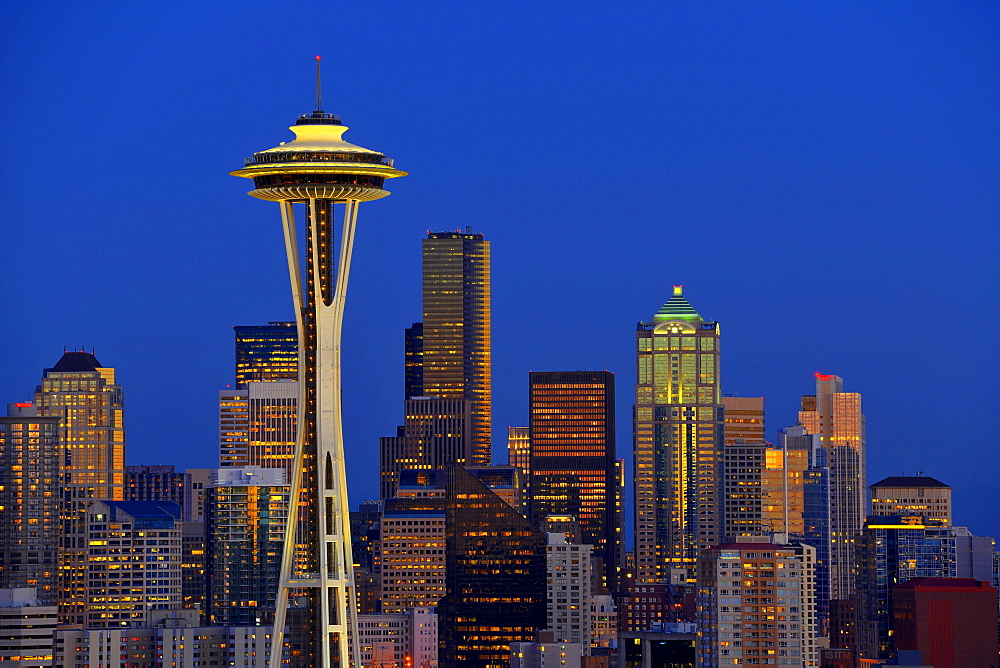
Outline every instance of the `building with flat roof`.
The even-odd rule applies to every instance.
[[[3,513],[0,523],[0,583],[9,587],[35,589],[39,600],[45,605],[54,605],[57,599],[57,563],[59,547],[61,501],[62,497],[59,449],[61,417],[39,417],[35,406],[29,402],[8,404],[7,417],[0,417],[0,507]]]
[[[601,575],[600,582],[602,590],[616,591],[622,551],[621,498],[615,453],[615,423],[614,374],[607,371],[557,371],[553,372],[529,372],[530,454],[529,466],[531,478],[529,484],[531,519],[537,526],[548,515],[568,515],[576,518],[580,526],[582,543],[593,546],[593,560]]]
[[[871,501],[871,515],[878,516],[906,515],[910,516],[919,515],[925,519],[938,521],[946,526],[952,524],[952,488],[945,484],[929,476],[891,476],[869,486]]]
[[[58,608],[54,605],[41,605],[34,588],[0,588],[0,668],[48,668],[53,666],[53,636],[58,623]]]
[[[468,435],[472,452],[468,465],[485,466],[491,463],[491,398],[492,394],[490,242],[467,226],[465,231],[430,232],[422,242],[422,296],[423,304],[421,369],[422,381],[421,395],[470,402],[471,423]]]
[[[249,382],[269,382],[283,379],[298,380],[298,335],[295,322],[281,321],[283,322],[270,322],[266,325],[234,326],[235,344],[235,372],[236,388],[242,388]]]
[[[167,610],[182,609],[182,548],[181,509],[176,503],[169,501],[97,501],[88,508],[86,522],[76,539],[88,543],[88,556],[84,573],[86,589],[85,628],[140,628],[149,625],[152,614]]]
[[[704,552],[699,560],[698,597],[699,668],[716,668],[729,665],[771,664],[776,665],[815,666],[817,657],[813,618],[815,601],[813,586],[815,558],[815,549],[805,545],[777,545],[762,537],[742,537],[739,541],[718,545]]]
[[[963,578],[914,578],[892,587],[894,644],[897,650],[917,650],[921,652],[923,662],[936,668],[966,668],[996,666],[998,654],[998,590],[987,582]]]

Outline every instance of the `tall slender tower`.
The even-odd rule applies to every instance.
[[[839,376],[816,373],[816,395],[802,396],[802,409],[799,413],[800,424],[811,434],[819,434],[821,446],[826,452],[829,470],[831,551],[830,558],[830,599],[847,599],[854,591],[855,564],[853,547],[855,535],[863,529],[867,513],[868,501],[865,470],[866,455],[865,436],[865,419],[862,411],[861,394],[843,392],[843,381]]]
[[[86,509],[96,500],[124,500],[124,462],[125,434],[123,422],[123,395],[121,386],[116,383],[114,369],[102,366],[93,353],[70,351],[64,353],[55,366],[46,370],[35,394],[35,405],[39,416],[62,417],[62,441],[58,449],[62,494],[58,587],[61,623],[84,624],[87,603],[84,575],[87,563],[89,544],[81,527],[86,525]]]
[[[290,504],[276,607],[273,647],[281,647],[290,591],[304,590],[307,608],[299,617],[311,627],[305,632],[309,639],[301,657],[305,665],[326,668],[336,663],[340,665],[361,664],[355,614],[348,497],[344,464],[341,401],[341,333],[351,255],[359,204],[389,195],[382,187],[385,179],[404,176],[384,154],[345,142],[341,137],[347,129],[336,115],[322,111],[318,56],[316,111],[300,117],[291,128],[296,140],[254,154],[232,175],[253,178],[254,188],[249,194],[260,199],[279,202],[298,333],[299,412],[291,494],[303,502]],[[296,559],[294,532],[301,522],[310,554],[304,559]],[[304,208],[304,269],[300,263],[300,238],[295,216],[296,203]],[[336,216],[343,216],[338,253],[334,247]],[[272,653],[271,667],[280,666],[281,652]]]
[[[491,459],[491,331],[490,242],[467,227],[465,232],[431,232],[423,242],[422,395],[450,399],[465,399],[471,402],[472,423],[471,439],[474,455],[473,466],[489,466]]]
[[[634,420],[636,581],[644,582],[667,580],[671,568],[684,568],[693,576],[699,552],[720,543],[719,459],[724,435],[723,407],[720,401],[719,370],[719,323],[704,321],[683,296],[682,286],[675,286],[673,295],[648,323],[639,323],[636,331],[638,374]]]

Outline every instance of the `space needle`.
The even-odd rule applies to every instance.
[[[303,596],[308,601],[304,616],[310,667],[361,665],[357,623],[341,409],[341,335],[351,257],[360,204],[390,195],[383,187],[385,179],[406,176],[384,154],[346,142],[341,138],[347,129],[337,115],[322,111],[319,55],[316,59],[316,111],[299,117],[291,129],[296,139],[253,154],[233,175],[254,179],[253,198],[279,202],[298,334],[299,376],[298,424],[289,509],[277,596],[270,667],[280,667],[289,596]],[[303,213],[304,224],[296,223],[296,209]],[[339,240],[335,243],[337,218],[341,225]]]

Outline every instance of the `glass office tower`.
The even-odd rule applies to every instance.
[[[720,401],[719,368],[719,323],[705,321],[684,298],[681,286],[675,286],[673,295],[649,322],[639,322],[636,333],[638,374],[634,419],[635,526],[636,580],[642,582],[668,580],[670,568],[685,568],[693,577],[699,551],[720,543],[719,459],[724,434],[723,407]]]

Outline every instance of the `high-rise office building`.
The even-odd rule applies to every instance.
[[[97,501],[87,509],[87,523],[79,527],[78,538],[89,543],[89,553],[84,572],[86,591],[85,628],[121,627],[140,628],[151,626],[152,615],[158,611],[179,610],[182,606],[182,561],[181,508],[171,501]]]
[[[865,421],[860,394],[843,392],[843,379],[837,376],[816,373],[816,395],[802,396],[802,409],[799,413],[799,421],[809,434],[819,435],[822,448],[826,449],[831,499],[830,518],[831,541],[830,568],[831,599],[842,599],[851,596],[854,588],[853,537],[863,526],[867,513]]]
[[[526,426],[509,426],[507,444],[508,458],[507,465],[517,468],[520,474],[522,483],[521,498],[526,500],[530,499],[528,487],[530,483],[530,428]]]
[[[617,575],[620,564],[620,529],[616,523],[620,498],[615,455],[614,374],[607,371],[570,371],[566,372],[529,372],[530,455],[530,504],[532,521],[537,525],[548,515],[568,515],[576,517],[581,529],[581,543],[593,545],[595,565],[602,570],[604,587],[613,591],[617,588]]]
[[[464,399],[471,402],[472,425],[470,434],[473,454],[472,466],[488,466],[491,460],[491,325],[490,242],[467,227],[465,232],[431,232],[423,243],[422,387],[421,395],[451,399]]]
[[[0,585],[17,589],[32,588],[43,605],[50,606],[55,604],[57,593],[57,560],[59,545],[59,520],[61,507],[60,464],[58,453],[61,417],[39,417],[33,403],[23,402],[8,405],[7,417],[0,417],[0,507],[2,514],[0,525]]]
[[[914,515],[870,516],[855,541],[857,568],[855,604],[856,620],[854,647],[862,659],[886,659],[894,648],[892,643],[893,603],[891,593],[893,585],[915,578],[945,578],[968,577],[988,580],[993,578],[993,561],[995,557],[995,540],[990,537],[974,537],[966,527],[944,526],[940,520],[925,520],[919,513]]]
[[[649,322],[640,322],[636,331],[638,378],[634,418],[635,530],[636,580],[644,582],[666,580],[672,567],[686,568],[692,575],[696,566],[698,552],[720,543],[719,459],[724,430],[719,381],[719,323],[705,321],[684,298],[681,286],[675,286],[673,295]]]
[[[176,471],[174,465],[130,465],[125,467],[125,501],[173,501],[182,508],[182,517],[185,521],[190,520],[191,477],[189,473]]]
[[[725,411],[724,429],[725,433],[724,440],[727,444],[742,440],[749,443],[761,443],[766,441],[765,428],[765,410],[763,397],[752,397],[722,396],[721,401]]]
[[[952,524],[952,488],[931,477],[918,475],[916,476],[891,476],[869,486],[872,507],[871,516],[898,515],[918,515],[927,520],[936,520],[946,526]]]
[[[785,470],[781,472],[783,489],[780,495],[781,519],[779,524],[784,525],[791,541],[807,544],[815,548],[816,552],[815,582],[817,635],[829,636],[829,623],[830,584],[829,561],[831,551],[829,470],[826,465],[827,451],[820,445],[820,436],[809,434],[800,424],[783,428],[779,430],[777,447]],[[807,467],[801,473],[801,485],[796,477],[803,464],[803,458]],[[773,474],[771,478],[777,488]]]
[[[383,499],[395,497],[400,471],[407,469],[443,469],[453,461],[472,467],[477,460],[470,436],[471,412],[471,402],[466,399],[448,399],[433,397],[418,397],[405,400],[405,424],[397,429],[397,436],[380,438],[380,494]]]
[[[279,379],[275,382],[244,382],[242,389],[226,389],[219,392],[219,431],[220,465],[224,467],[238,467],[257,466],[267,468],[281,468],[291,476],[295,450],[299,382]]]
[[[439,660],[441,668],[485,668],[507,665],[511,642],[533,642],[535,632],[546,625],[546,585],[545,536],[531,526],[530,522],[473,475],[457,463],[448,467],[448,481],[446,503],[446,569],[447,593],[438,606],[441,638]]]
[[[445,593],[445,571],[446,565],[445,540],[447,471],[438,470],[404,470],[395,497],[384,501],[381,525],[381,551],[382,613],[400,613],[413,608],[434,608]]]
[[[284,379],[298,380],[298,336],[295,322],[271,322],[266,325],[234,326],[235,340],[235,371],[236,387],[241,388],[250,382],[266,382]]]
[[[322,110],[317,56],[317,109],[300,117],[291,128],[296,139],[253,154],[233,175],[253,179],[252,197],[279,203],[288,263],[298,342],[299,411],[302,417],[293,466],[291,498],[304,503],[291,503],[279,585],[274,628],[275,644],[282,643],[290,591],[302,589],[303,615],[298,615],[288,638],[295,640],[294,661],[295,665],[327,665],[334,661],[360,661],[353,591],[353,574],[342,422],[341,339],[348,278],[360,204],[390,195],[383,187],[386,179],[404,176],[384,154],[346,142],[342,137],[347,128],[337,116]],[[307,553],[297,557],[293,547],[300,542],[290,534],[299,528]],[[276,652],[271,665],[277,668],[281,659]],[[305,216],[296,220],[297,210]]]
[[[207,533],[208,611],[210,624],[224,626],[244,626],[272,623],[289,501],[289,489],[283,469],[245,468],[219,468],[215,484],[208,490],[207,515]]]
[[[405,330],[404,351],[404,365],[405,369],[404,388],[404,400],[423,395],[423,323],[417,322]]]
[[[45,370],[40,384],[35,393],[35,404],[38,416],[62,417],[62,436],[59,455],[61,464],[61,484],[63,492],[60,527],[59,590],[60,619],[64,623],[84,624],[85,618],[85,584],[83,580],[88,549],[87,537],[77,529],[85,522],[86,508],[97,499],[120,500],[124,499],[124,466],[125,434],[123,420],[123,395],[121,386],[116,383],[114,369],[102,366],[93,353],[69,351],[64,353],[55,366]]]
[[[722,529],[723,541],[736,542],[740,536],[758,536],[771,533],[770,528],[764,525],[763,516],[762,482],[765,463],[765,456],[768,446],[764,443],[749,443],[739,441],[724,444],[721,460],[722,464]]]

